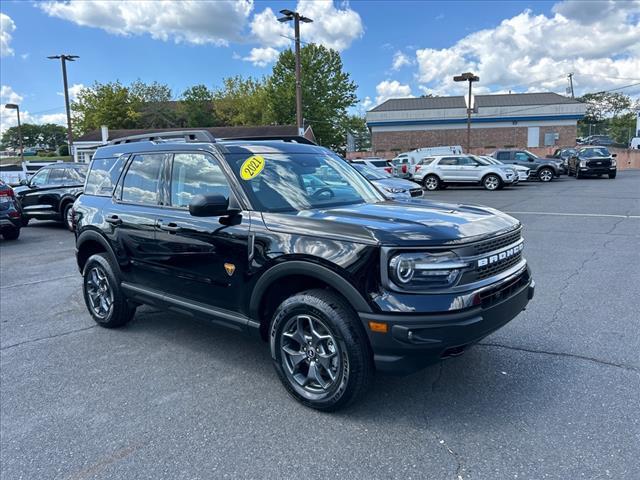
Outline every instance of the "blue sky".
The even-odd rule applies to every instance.
[[[67,2],[2,2],[2,51],[1,66],[2,102],[18,101],[28,121],[62,121],[63,104],[60,65],[45,56],[62,53],[76,54],[82,58],[69,66],[69,84],[78,86],[118,79],[125,84],[137,79],[167,83],[177,98],[186,87],[200,83],[216,88],[224,77],[235,75],[267,75],[278,52],[290,45],[288,26],[276,23],[274,13],[283,8],[297,9],[315,20],[313,24],[302,26],[302,38],[340,49],[345,67],[359,86],[360,112],[388,98],[433,93],[441,95],[462,94],[462,87],[449,81],[452,75],[470,69],[481,76],[478,92],[551,91],[563,93],[567,85],[566,73],[573,70],[577,92],[623,87],[640,80],[640,2],[617,2],[464,2],[376,1],[224,2],[108,2],[74,1]],[[2,111],[2,129],[13,124],[12,116]],[[637,96],[640,87],[622,90]]]

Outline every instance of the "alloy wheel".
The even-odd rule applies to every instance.
[[[339,346],[329,328],[318,318],[308,315],[296,315],[289,320],[282,331],[281,338],[281,360],[284,371],[292,384],[310,394],[323,394],[329,392],[336,382],[339,381],[342,356]]]
[[[540,173],[540,180],[544,182],[548,182],[551,181],[553,177],[553,173],[549,170],[547,169],[543,169]]]
[[[486,178],[484,183],[487,190],[496,190],[499,186],[499,179],[492,175]]]
[[[88,273],[86,283],[86,289],[91,310],[94,315],[101,319],[107,318],[113,308],[114,297],[113,292],[106,273],[100,266],[94,266]]]
[[[438,180],[434,177],[427,177],[425,180],[425,186],[427,190],[436,190],[438,186]]]

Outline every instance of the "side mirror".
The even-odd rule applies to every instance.
[[[229,199],[220,194],[205,195],[199,194],[192,199],[189,205],[189,211],[192,216],[199,217],[215,217],[227,215],[236,210],[230,210],[229,205]]]
[[[617,157],[617,154],[616,153],[612,153],[611,156],[613,157]]]
[[[22,186],[27,186],[28,184],[28,183],[27,179],[21,179],[19,183]]]

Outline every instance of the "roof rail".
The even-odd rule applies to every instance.
[[[184,142],[204,142],[215,143],[216,139],[208,130],[177,130],[175,131],[165,131],[134,135],[114,139],[108,142],[109,145],[116,145],[128,143],[145,141],[172,140],[184,140]]]
[[[282,136],[246,136],[230,137],[218,138],[218,140],[225,141],[245,140],[248,141],[266,141],[271,140],[302,144],[313,145],[317,145],[316,143],[302,136],[294,135],[288,136],[284,135]]]

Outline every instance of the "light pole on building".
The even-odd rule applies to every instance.
[[[73,146],[73,140],[71,118],[69,97],[68,92],[68,88],[66,64],[67,61],[74,61],[80,56],[74,55],[61,54],[61,55],[48,56],[47,59],[60,59],[62,68],[63,82],[64,93],[67,122],[67,137],[69,149],[69,154],[73,156],[72,144]]]
[[[19,141],[20,153],[21,161],[24,162],[24,153],[23,140],[22,136],[21,127],[20,114],[19,105],[10,103],[5,105],[5,108],[10,109],[15,109],[17,113],[17,124]]]
[[[466,72],[458,76],[454,76],[453,79],[456,82],[461,82],[468,81],[468,92],[467,115],[467,153],[470,153],[471,143],[471,114],[473,109],[472,104],[472,82],[479,82],[479,77],[470,72]]]
[[[295,43],[295,72],[296,94],[296,122],[298,130],[298,134],[302,136],[304,133],[303,121],[302,104],[301,69],[300,52],[300,22],[306,23],[310,23],[314,20],[303,16],[299,13],[286,9],[280,11],[284,16],[278,19],[279,22],[287,22],[292,20],[294,21]]]

